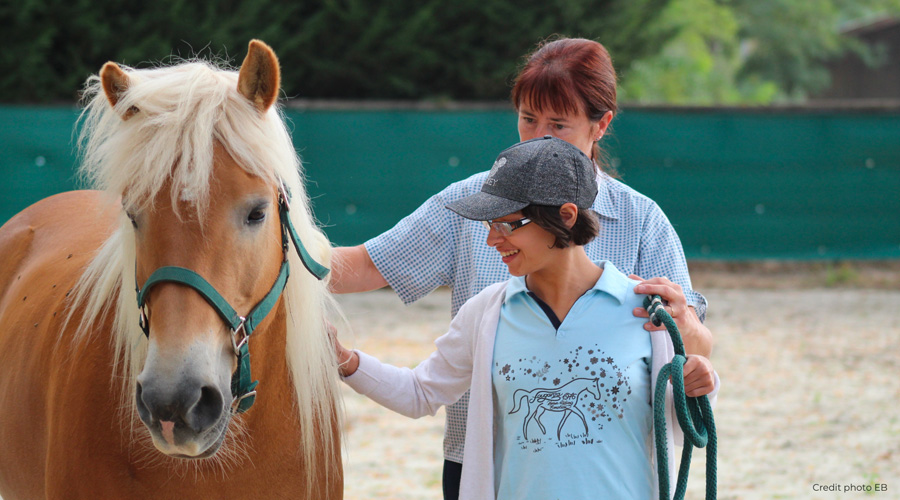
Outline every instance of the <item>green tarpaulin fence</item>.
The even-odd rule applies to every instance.
[[[657,201],[677,229],[689,259],[900,259],[900,110],[804,109],[766,110],[625,108],[616,119],[606,147],[625,182]],[[443,186],[490,167],[497,153],[517,140],[514,112],[503,110],[433,111],[409,110],[349,111],[288,109],[295,143],[304,161],[315,213],[336,245],[357,244],[389,228]],[[73,130],[78,111],[72,108],[5,107],[0,107],[0,164],[5,180],[0,186],[0,221],[4,221],[28,205],[51,194],[76,187]]]

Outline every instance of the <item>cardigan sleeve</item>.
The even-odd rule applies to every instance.
[[[355,373],[343,379],[351,388],[387,408],[411,418],[417,418],[427,415],[434,415],[440,407],[454,403],[469,389],[472,377],[474,352],[479,321],[483,314],[486,294],[478,294],[464,305],[451,323],[448,332],[435,341],[436,349],[428,358],[413,369],[383,363],[374,357],[358,351],[360,359],[359,367]]]

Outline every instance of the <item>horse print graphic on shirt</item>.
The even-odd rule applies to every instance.
[[[584,427],[585,433],[589,434],[588,426],[584,413],[579,409],[577,404],[581,398],[582,393],[587,392],[594,396],[594,400],[601,400],[601,396],[598,379],[577,378],[560,387],[551,389],[539,388],[529,391],[522,389],[516,390],[513,397],[513,408],[509,413],[517,413],[521,407],[520,403],[524,400],[528,408],[523,426],[523,434],[526,440],[528,439],[528,424],[533,419],[537,422],[543,434],[546,434],[546,430],[541,420],[541,416],[547,411],[564,413],[557,429],[557,438],[560,439],[562,429],[569,417],[573,414],[579,417]]]
[[[522,416],[522,435],[520,439],[523,446],[548,444],[555,436],[556,446],[563,446],[567,443],[598,444],[597,431],[602,431],[604,422],[611,422],[614,417],[620,419],[624,418],[624,404],[631,391],[627,378],[611,358],[600,350],[578,347],[561,360],[545,361],[536,356],[519,359],[515,367],[511,364],[495,365],[502,380],[519,385],[528,380],[534,380],[535,384],[525,383],[528,387],[516,389],[513,393],[509,416],[518,413]],[[551,422],[557,424],[555,435],[547,435],[546,420],[551,415],[555,415],[559,422],[551,418]],[[541,433],[534,437],[537,430]]]

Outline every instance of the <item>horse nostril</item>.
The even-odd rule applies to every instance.
[[[143,421],[148,424],[151,422],[152,417],[149,408],[143,400],[143,389],[142,385],[139,381],[136,385],[135,402],[136,408],[141,419]]]
[[[208,428],[216,424],[221,417],[224,410],[224,399],[221,392],[215,386],[203,386],[200,390],[200,397],[194,407],[190,410],[189,414],[185,420],[195,431],[199,432]]]

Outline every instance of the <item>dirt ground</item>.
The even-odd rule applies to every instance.
[[[715,413],[718,431],[718,499],[767,499],[900,498],[900,265],[893,263],[791,265],[764,262],[750,267],[725,264],[691,264],[694,287],[705,294],[710,305],[707,323],[716,338],[713,361],[723,383]],[[345,499],[441,499],[443,413],[414,421],[384,409],[345,387],[347,453],[345,457]],[[353,332],[340,334],[345,345],[360,348],[394,364],[413,367],[433,350],[433,340],[444,332],[449,321],[449,290],[440,290],[406,308],[390,290],[339,297]],[[704,498],[705,450],[695,450],[687,498]]]

